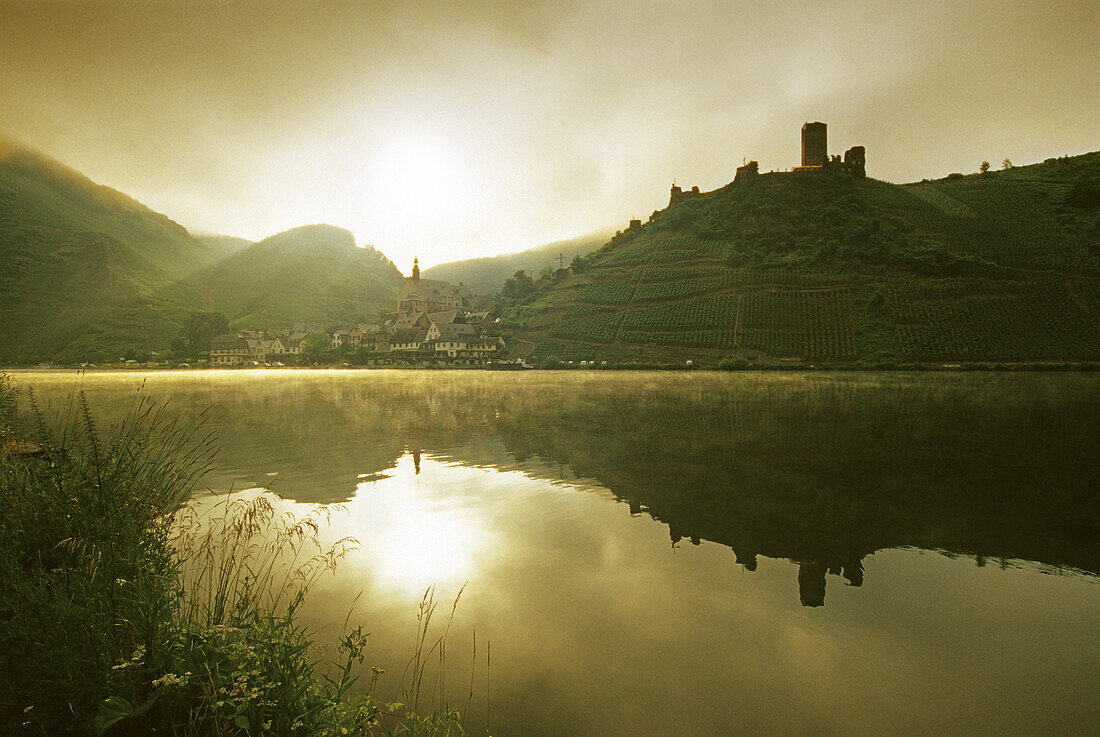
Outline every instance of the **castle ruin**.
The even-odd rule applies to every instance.
[[[801,130],[801,165],[791,171],[803,173],[828,170],[845,172],[860,178],[866,178],[866,155],[864,146],[855,146],[844,152],[843,158],[839,155],[829,156],[828,151],[826,122],[805,122]]]

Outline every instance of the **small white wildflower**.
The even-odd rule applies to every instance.
[[[180,686],[185,684],[187,679],[178,675],[171,673],[167,673],[162,677],[157,679],[152,682],[152,686],[155,688],[163,686]]]

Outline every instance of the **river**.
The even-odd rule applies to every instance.
[[[119,419],[138,392],[168,402],[168,413],[206,414],[221,449],[197,499],[270,488],[300,515],[323,505],[334,510],[323,538],[355,537],[359,547],[312,591],[303,617],[323,641],[349,622],[371,632],[366,664],[382,667],[378,691],[395,697],[415,643],[417,603],[430,585],[438,605],[433,632],[441,633],[458,591],[462,591],[447,638],[445,681],[431,675],[432,690],[467,711],[470,734],[518,735],[1094,735],[1100,729],[1100,427],[1100,377],[1094,375],[981,373],[713,373],[261,370],[168,372],[12,372],[13,380],[51,412],[82,389],[102,425]]]

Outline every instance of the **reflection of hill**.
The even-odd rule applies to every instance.
[[[823,601],[825,569],[861,584],[863,556],[885,547],[912,546],[993,557],[1018,558],[1100,573],[1100,500],[1087,490],[1097,488],[1100,442],[1094,432],[1099,403],[1090,378],[951,376],[908,379],[756,378],[727,382],[683,383],[683,390],[635,394],[585,389],[527,396],[520,411],[502,415],[500,430],[508,449],[520,456],[535,453],[570,465],[577,474],[596,478],[636,511],[643,510],[669,525],[671,538],[707,539],[729,546],[750,570],[757,555],[799,560],[804,604]]]
[[[855,586],[862,582],[862,558],[879,549],[909,546],[993,558],[1021,559],[1100,573],[1100,436],[1095,432],[1100,403],[1096,377],[1077,375],[938,374],[894,375],[695,374],[400,372],[290,372],[255,374],[240,372],[189,374],[185,380],[151,378],[145,393],[173,397],[175,405],[209,409],[222,447],[216,472],[206,481],[215,490],[262,483],[299,502],[347,501],[362,476],[390,469],[404,452],[416,451],[467,465],[519,470],[545,478],[593,478],[630,506],[668,525],[672,541],[706,539],[729,547],[750,571],[758,555],[797,561],[804,604],[823,601],[825,571],[843,575]],[[102,394],[93,390],[93,407],[103,409]],[[132,390],[118,392],[128,404]]]

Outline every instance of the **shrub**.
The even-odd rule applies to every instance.
[[[742,356],[723,358],[715,365],[716,370],[729,371],[750,369],[754,366],[748,358]]]
[[[415,714],[426,662],[438,650],[441,666],[446,635],[429,644],[427,633],[435,603],[429,589],[419,607],[417,648],[406,693],[413,710],[373,699],[374,679],[364,694],[352,696],[355,664],[362,662],[366,636],[360,627],[342,633],[333,659],[321,659],[297,615],[311,584],[333,568],[355,541],[346,538],[325,549],[317,541],[322,512],[298,519],[276,514],[272,494],[225,500],[204,513],[188,499],[193,483],[210,466],[214,453],[211,436],[201,425],[164,420],[161,406],[139,397],[122,423],[100,436],[82,394],[60,416],[57,430],[51,429],[31,397],[39,457],[0,456],[0,628],[0,733],[27,730],[45,734],[299,735],[354,734],[448,735],[462,733],[458,713],[446,708]],[[13,406],[14,390],[0,375],[0,408]]]

